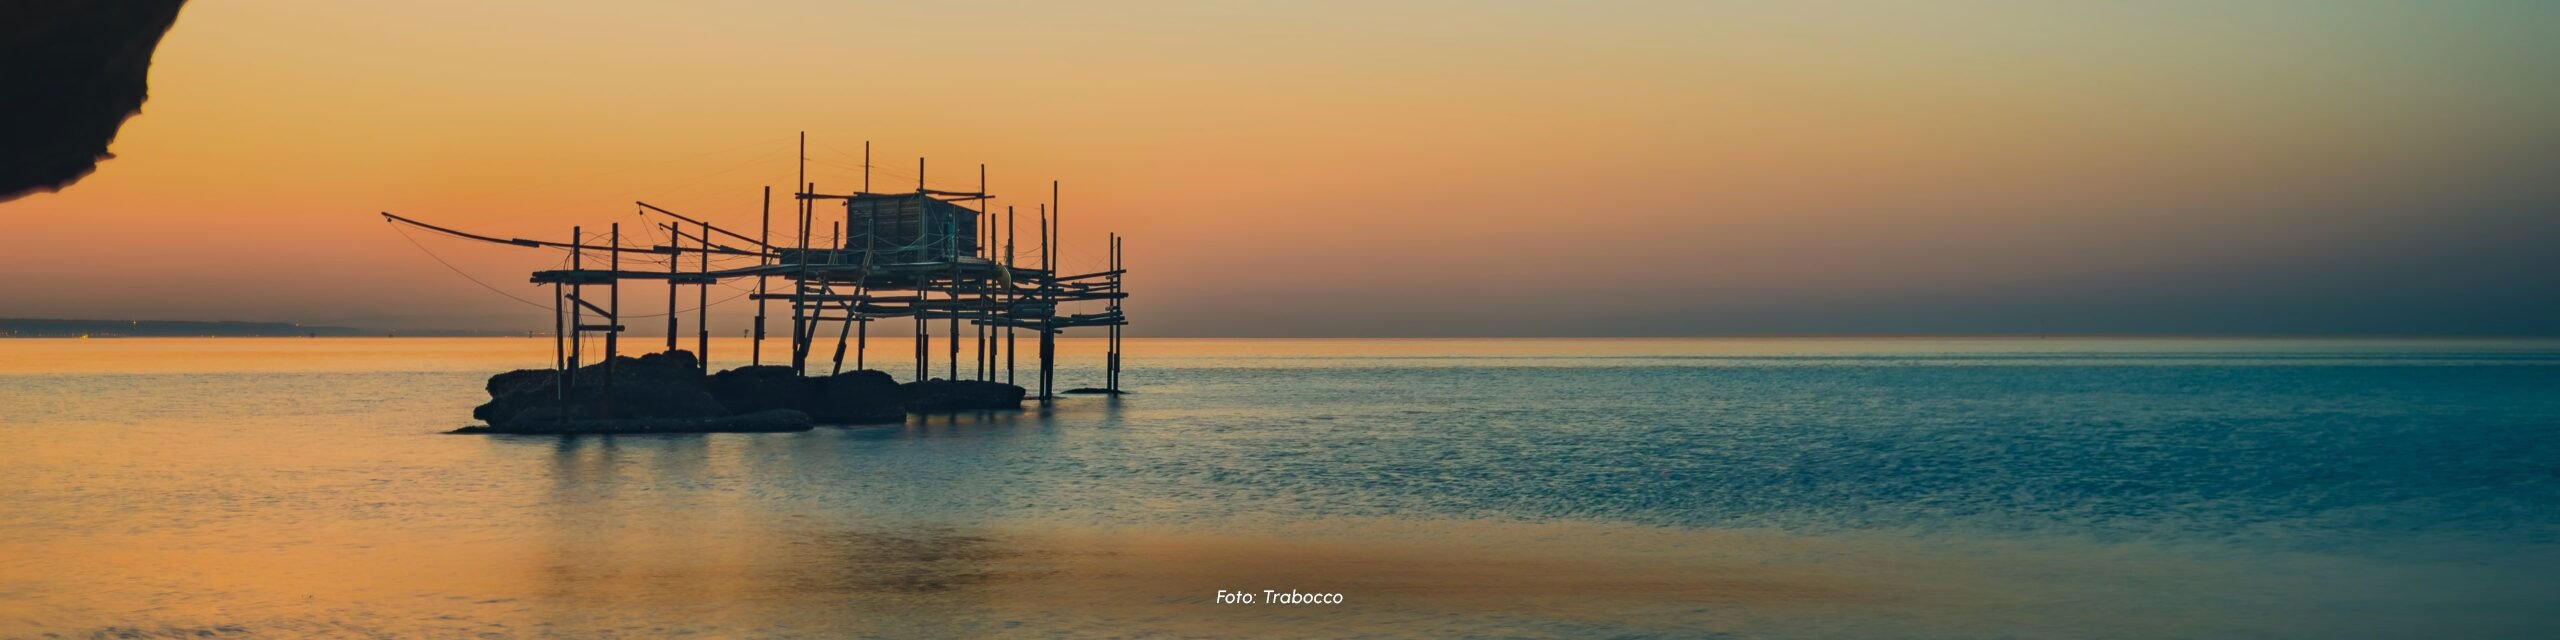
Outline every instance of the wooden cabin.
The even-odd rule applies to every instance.
[[[847,227],[842,248],[848,253],[846,263],[862,263],[865,251],[871,254],[871,263],[881,265],[949,262],[956,258],[973,259],[978,253],[980,213],[925,193],[856,195],[845,199]]]

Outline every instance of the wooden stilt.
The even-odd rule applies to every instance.
[[[1013,311],[1019,301],[1018,288],[1010,281],[1014,276],[1013,271],[1015,264],[1015,220],[1014,207],[1007,205],[1005,223],[1006,227],[1004,257],[1007,279],[1005,290],[1005,317],[1007,321],[1004,325],[1005,339],[1005,383],[1014,385],[1017,353],[1013,321],[1015,315]]]
[[[979,303],[972,312],[973,327],[975,335],[975,350],[973,354],[973,379],[983,381],[987,379],[987,326],[983,321],[986,294],[982,286],[979,295]],[[973,221],[973,244],[970,248],[972,255],[980,255],[984,245],[986,222],[985,199],[974,201],[980,213]],[[986,166],[982,163],[979,167],[978,194],[986,193]]]
[[[860,272],[860,282],[857,286],[857,293],[865,297],[857,300],[852,315],[856,320],[856,365],[858,370],[867,368],[864,363],[867,347],[867,317],[861,307],[867,300],[870,289],[870,277],[878,245],[878,214],[874,214],[865,217],[863,268]],[[869,161],[868,144],[866,141],[865,166],[865,190],[868,190],[868,165]],[[848,211],[852,204],[848,201]]]
[[[1059,194],[1060,186],[1058,181],[1052,180],[1052,198],[1049,204],[1051,246],[1051,275],[1055,277],[1063,266],[1063,215]],[[1054,328],[1043,333],[1052,336],[1050,343],[1044,345],[1044,369],[1044,394],[1054,395],[1056,391],[1054,356],[1054,335],[1063,330]],[[1053,280],[1049,290],[1051,317],[1059,315],[1055,307],[1058,288]]]
[[[1039,313],[1039,402],[1050,402],[1050,373],[1057,360],[1057,330],[1051,326],[1057,316],[1057,253],[1050,253],[1050,205],[1039,205],[1039,267],[1044,275],[1039,281],[1039,303],[1045,310]]]
[[[563,421],[570,417],[569,405],[570,392],[574,387],[576,370],[582,365],[583,337],[583,280],[570,283],[568,297],[570,302],[569,343],[569,353],[566,365],[561,368],[558,384],[560,408],[559,415]],[[571,238],[571,270],[582,270],[584,240],[581,227],[573,226]]]
[[[929,373],[929,336],[926,315],[920,312],[913,313],[915,322],[914,354],[916,373],[914,380],[921,381],[928,379]],[[930,293],[931,280],[920,275],[917,284],[917,299],[921,300]]]
[[[703,250],[698,256],[698,276],[702,279],[697,285],[697,362],[706,375],[711,371],[708,350],[709,327],[707,319],[708,291],[712,281],[709,276],[710,244],[709,240],[711,229],[709,223],[705,222],[700,225],[699,236]]]
[[[919,307],[915,315],[917,337],[916,349],[917,381],[929,380],[930,328],[926,316]],[[928,298],[932,281],[930,277],[920,275],[916,299],[920,302]],[[918,157],[917,192],[922,194],[925,190],[926,158]],[[920,237],[928,231],[920,225],[918,233]]]
[[[846,304],[847,313],[839,328],[838,342],[834,350],[831,362],[831,376],[841,374],[847,347],[849,334],[854,321],[853,310],[859,307],[858,302]],[[838,231],[831,235],[829,258],[831,263],[840,263],[841,250],[847,245],[842,236],[849,226],[848,223],[836,223]],[[848,220],[850,215],[848,206]],[[833,291],[830,285],[829,292]]]
[[[795,374],[806,375],[808,311],[806,298],[808,277],[808,260],[805,251],[810,241],[809,204],[807,194],[815,190],[806,179],[806,131],[799,133],[799,144],[796,157],[797,172],[794,185],[797,190],[794,199],[797,218],[798,240],[794,246],[804,250],[796,262],[799,266],[795,279],[792,303],[792,367]]]
[[[555,346],[554,370],[558,370],[566,367],[566,349],[563,322],[563,292],[561,283],[553,282],[553,311]]]
[[[668,255],[667,301],[665,351],[675,351],[678,347],[679,326],[678,321],[677,295],[680,288],[675,279],[679,269],[681,251]],[[669,246],[680,246],[681,236],[675,223],[670,223],[661,226],[668,231]]]
[[[954,219],[946,230],[948,282],[952,285],[946,291],[949,306],[947,331],[949,380],[959,381],[957,359],[960,352],[959,319],[962,311],[960,305],[960,281],[958,269],[960,256],[958,244],[959,234]]]
[[[618,356],[618,337],[623,327],[619,314],[620,249],[619,236],[619,223],[613,223],[609,239],[609,270],[614,275],[608,279],[610,303],[605,332],[606,355],[604,361],[604,394],[602,398],[603,411],[600,417],[609,418],[615,417],[613,395],[614,358]]]
[[[1105,326],[1105,348],[1101,364],[1103,385],[1107,389],[1110,384],[1111,367],[1110,356],[1113,338],[1111,332],[1112,327]],[[1105,272],[1110,271],[1111,257],[1111,247],[1116,246],[1116,234],[1106,232]],[[1108,282],[1107,276],[1103,283],[1107,288]]]
[[[1105,369],[1105,389],[1116,392],[1117,388],[1117,361],[1119,346],[1119,327],[1115,324],[1106,327],[1108,330]],[[1121,238],[1114,232],[1109,237],[1109,257],[1107,269],[1116,272],[1118,268],[1118,250]],[[1112,277],[1112,286],[1117,287],[1117,275]],[[1109,309],[1116,314],[1116,300]]]
[[[770,301],[766,296],[770,274],[759,273],[756,277],[755,301],[757,305],[751,345],[751,365],[761,366],[761,347],[766,339],[766,319]],[[770,185],[763,188],[759,244],[765,246],[765,255],[759,257],[759,266],[770,266],[772,262],[770,246]]]
[[[793,343],[793,367],[796,373],[804,375],[808,372],[806,360],[814,335],[817,318],[810,311],[810,304],[807,298],[811,280],[809,269],[811,261],[807,256],[806,249],[811,246],[811,200],[805,196],[814,192],[814,183],[803,182],[798,196],[801,237],[798,246],[804,250],[798,262],[799,277],[795,285]],[[802,156],[805,164],[805,132]]]

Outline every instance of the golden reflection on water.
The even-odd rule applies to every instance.
[[[758,475],[791,474],[794,465],[841,465],[831,431],[771,437],[493,439],[438,436],[475,397],[477,374],[547,361],[550,342],[530,339],[281,339],[0,340],[0,383],[40,421],[0,429],[0,536],[0,637],[54,634],[311,636],[602,635],[652,636],[969,635],[1031,629],[1072,635],[1302,633],[1365,628],[1425,633],[1567,633],[1600,629],[1666,634],[1698,621],[1699,607],[1816,607],[1888,600],[1869,588],[1819,573],[1774,571],[1697,552],[1688,532],[1605,525],[1322,520],[1252,524],[1098,526],[1044,521],[1038,514],[941,522],[868,522],[830,511],[775,511],[754,500]],[[1047,423],[1047,409],[1015,414],[918,419],[896,429],[900,438],[932,439]],[[1208,357],[1237,350],[1272,356],[1342,354],[1346,341],[1238,347],[1235,341],[1137,341],[1167,357]],[[1345,593],[1343,605],[1215,605],[1217,589]],[[998,478],[963,476],[894,483],[892,493],[862,498],[894,503],[905,492],[963,491]],[[83,376],[79,398],[43,392],[63,376]],[[386,373],[393,377],[361,384],[309,374]],[[1070,340],[1069,357],[1089,357],[1099,344]],[[410,381],[397,371],[472,373]],[[1103,414],[1085,416],[1109,424],[1116,404],[1098,398]],[[721,344],[713,353],[743,354],[743,344]]]
[[[2108,338],[2027,339],[1998,337],[1738,337],[1726,338],[1314,339],[1129,338],[1124,350],[1132,368],[1143,362],[1197,366],[1317,366],[1348,358],[1422,364],[1437,360],[1483,359],[1587,361],[1591,359],[1925,354],[1990,350],[2014,353],[2316,352],[2341,348],[2399,350],[2452,349],[2469,350],[2523,349],[2548,350],[2560,343],[2549,340],[2408,339]],[[550,367],[554,344],[550,338],[163,338],[53,339],[0,339],[0,374],[377,371],[473,372]],[[872,336],[867,365],[904,377],[912,374],[913,341],[899,336]],[[1105,343],[1098,338],[1069,337],[1059,341],[1060,369],[1073,375],[1098,367]],[[751,339],[713,338],[709,352],[715,369],[748,365]],[[662,341],[636,335],[620,345],[625,356],[662,349]],[[1036,343],[1023,336],[1017,372],[1025,374],[1036,367]],[[936,341],[931,376],[949,376],[944,342]],[[786,340],[767,340],[764,350],[766,364],[788,356]],[[586,350],[590,363],[604,350],[600,342],[591,341]],[[693,350],[692,340],[682,340],[680,347]]]
[[[974,528],[839,529],[791,521],[696,520],[680,523],[634,523],[449,539],[403,535],[399,530],[324,524],[277,537],[328,540],[207,550],[178,535],[105,535],[76,542],[0,543],[18,561],[1,577],[18,596],[0,604],[0,634],[32,634],[112,620],[108,626],[179,631],[227,626],[267,633],[450,635],[455,634],[973,635],[1026,626],[1074,635],[1301,633],[1368,628],[1439,634],[1550,632],[1580,628],[1666,633],[1713,619],[1720,608],[1768,614],[1908,602],[1921,594],[1891,593],[1846,577],[1764,566],[1738,554],[1678,550],[1714,541],[1665,532],[1585,526],[1466,523],[1327,523],[1297,531],[1192,532],[1154,529]],[[1213,602],[1217,589],[1343,593],[1342,605],[1223,605]]]
[[[903,426],[782,434],[655,438],[479,438],[436,435],[477,399],[479,373],[545,363],[551,343],[534,339],[286,339],[1,341],[0,396],[14,403],[0,428],[0,637],[351,637],[733,637],[1035,635],[1095,636],[1598,635],[1689,637],[1715,632],[1784,637],[2159,636],[2325,631],[2386,635],[2422,629],[2425,618],[2291,620],[2235,615],[2225,601],[2310,602],[2331,611],[2407,611],[2513,592],[2528,605],[2491,601],[2493,611],[2531,611],[2531,586],[2435,596],[2352,592],[2305,596],[2397,568],[2321,556],[2254,555],[2240,563],[2200,559],[2190,549],[2074,540],[2002,540],[1873,532],[1831,534],[1668,528],[1606,523],[1328,517],[1105,523],[1043,515],[1081,505],[1043,504],[952,517],[896,519],[910,501],[1002,483],[1041,483],[999,467],[886,479],[819,505],[772,500],[769,483],[832,478],[888,437],[927,456],[944,440],[1034,459],[1048,453],[1062,414],[1081,438],[1174,438],[1109,429],[1122,407],[1099,398],[1061,409],[911,420]],[[1131,350],[1170,360],[1326,358],[1358,354],[1558,356],[1878,349],[1864,341],[1136,341]],[[1343,605],[1216,604],[1217,590],[1344,593]],[[337,383],[336,372],[383,373],[368,384]],[[2531,628],[2532,620],[2491,619],[2483,629]],[[1090,359],[1098,342],[1069,341],[1070,356]],[[734,340],[713,356],[746,353]]]

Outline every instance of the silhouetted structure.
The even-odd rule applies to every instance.
[[[802,136],[803,179],[787,240],[773,240],[771,188],[767,188],[760,232],[751,236],[642,202],[635,205],[678,221],[660,226],[667,244],[626,247],[620,223],[609,226],[599,245],[574,226],[570,242],[495,237],[454,230],[383,212],[385,219],[473,240],[568,251],[568,268],[533,272],[532,282],[553,286],[556,369],[567,378],[585,361],[584,336],[602,334],[606,362],[620,352],[619,336],[630,328],[622,323],[620,284],[627,279],[669,282],[666,349],[679,348],[677,297],[685,284],[695,287],[695,352],[709,372],[708,289],[727,280],[753,279],[756,304],[751,361],[761,366],[771,302],[788,303],[789,367],[805,375],[814,373],[813,351],[833,333],[834,344],[822,375],[842,373],[849,345],[857,369],[865,368],[870,324],[890,318],[913,318],[915,381],[932,378],[933,324],[945,326],[948,378],[961,380],[963,342],[973,343],[972,380],[1014,383],[1016,331],[1030,331],[1037,338],[1037,398],[1055,397],[1055,337],[1072,328],[1108,327],[1105,384],[1118,391],[1122,286],[1121,237],[1112,235],[1108,269],[1096,273],[1057,274],[1060,240],[1056,182],[1037,212],[1037,264],[1017,264],[1017,245],[1012,206],[1000,218],[985,210],[984,167],[980,168],[980,191],[956,192],[924,188],[921,158],[915,191],[821,193],[805,180],[806,135]],[[628,268],[625,254],[663,258],[665,271]],[[713,258],[755,258],[753,266],[711,267]],[[1101,302],[1095,313],[1067,313],[1066,305]]]
[[[125,0],[106,2],[63,0],[0,0],[0,203],[37,191],[58,190],[89,174],[99,160],[113,157],[107,149],[126,119],[139,111],[147,96],[148,69],[157,45],[178,15],[184,0]]]

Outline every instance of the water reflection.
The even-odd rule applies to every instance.
[[[2555,584],[2547,429],[2554,415],[2552,354],[2432,354],[2365,342],[2335,353],[2288,342],[2255,349],[2318,360],[2215,358],[2193,367],[2150,357],[2216,347],[2194,341],[2045,344],[1939,357],[1937,341],[1137,342],[1151,366],[1130,372],[1142,395],[1066,397],[1056,404],[783,434],[462,437],[445,435],[481,396],[485,373],[543,359],[547,341],[122,342],[102,355],[0,343],[0,520],[0,638],[60,635],[371,637],[1309,636],[1372,630],[1393,636],[1946,637],[2548,636]],[[1217,589],[1339,591],[1352,601],[1328,609],[1215,605]],[[1771,368],[1725,357],[1785,358],[1830,353]],[[382,360],[423,365],[383,373]],[[1918,352],[1928,370],[1896,364]]]

